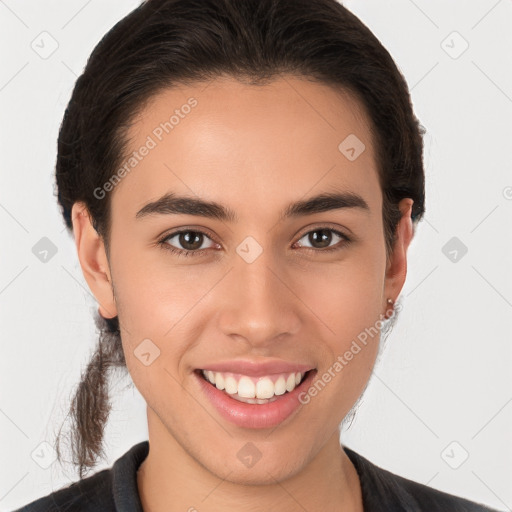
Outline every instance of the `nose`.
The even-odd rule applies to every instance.
[[[254,262],[248,263],[241,258],[236,259],[233,267],[222,287],[222,298],[220,299],[219,326],[224,335],[242,340],[255,347],[263,347],[287,336],[292,336],[298,333],[301,325],[301,301],[294,291],[293,277],[290,272],[275,264],[269,251],[264,251]]]

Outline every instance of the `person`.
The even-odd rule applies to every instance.
[[[406,82],[387,51],[360,19],[334,0],[147,0],[116,24],[96,46],[74,88],[59,133],[56,178],[59,203],[68,229],[73,233],[83,274],[98,303],[97,324],[101,330],[97,348],[83,375],[70,409],[75,422],[72,449],[80,480],[18,509],[25,512],[54,510],[153,511],[307,510],[312,511],[483,511],[491,508],[390,473],[339,442],[340,428],[354,412],[370,378],[381,344],[381,335],[396,319],[407,270],[407,250],[425,211],[423,138],[425,131],[414,114]],[[114,368],[125,368],[147,403],[148,440],[133,446],[109,468],[84,478],[103,453],[103,432],[110,411],[108,374]]]

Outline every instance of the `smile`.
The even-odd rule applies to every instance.
[[[303,406],[298,398],[302,390],[307,389],[317,372],[315,368],[307,371],[289,371],[256,376],[239,373],[199,369],[194,372],[204,395],[222,417],[238,426],[246,428],[269,428],[277,426]]]
[[[225,372],[217,372],[202,370],[203,377],[219,390],[224,391],[234,399],[246,403],[262,405],[276,400],[278,396],[284,395],[285,393],[293,391],[302,381],[307,372],[297,372],[285,373],[278,375],[270,375],[258,377],[253,377],[245,375]]]

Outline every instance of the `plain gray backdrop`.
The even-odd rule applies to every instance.
[[[342,433],[342,442],[384,468],[424,484],[504,510],[512,508],[512,387],[511,383],[512,241],[511,235],[512,199],[511,145],[512,141],[512,1],[351,0],[343,3],[364,21],[389,51],[408,81],[416,113],[425,129],[426,214],[409,249],[408,277],[399,299],[402,307],[399,320],[390,334],[353,424]],[[2,64],[0,74],[1,136],[0,219],[2,242],[0,274],[1,347],[0,444],[0,511],[11,510],[78,479],[70,466],[61,467],[54,461],[53,442],[68,409],[70,396],[98,338],[91,315],[97,306],[82,275],[72,237],[65,230],[54,195],[53,179],[58,129],[76,79],[96,43],[120,19],[139,4],[132,0],[25,0],[0,0]],[[145,403],[128,379],[115,379],[113,410],[104,440],[108,457],[96,470],[108,467],[135,443],[147,438]],[[42,243],[55,249],[42,261],[39,249]]]

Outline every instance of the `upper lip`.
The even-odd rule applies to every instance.
[[[236,373],[255,377],[279,373],[288,373],[297,372],[304,373],[315,368],[314,366],[307,364],[277,360],[272,360],[258,361],[244,359],[232,360],[208,364],[200,370]]]

